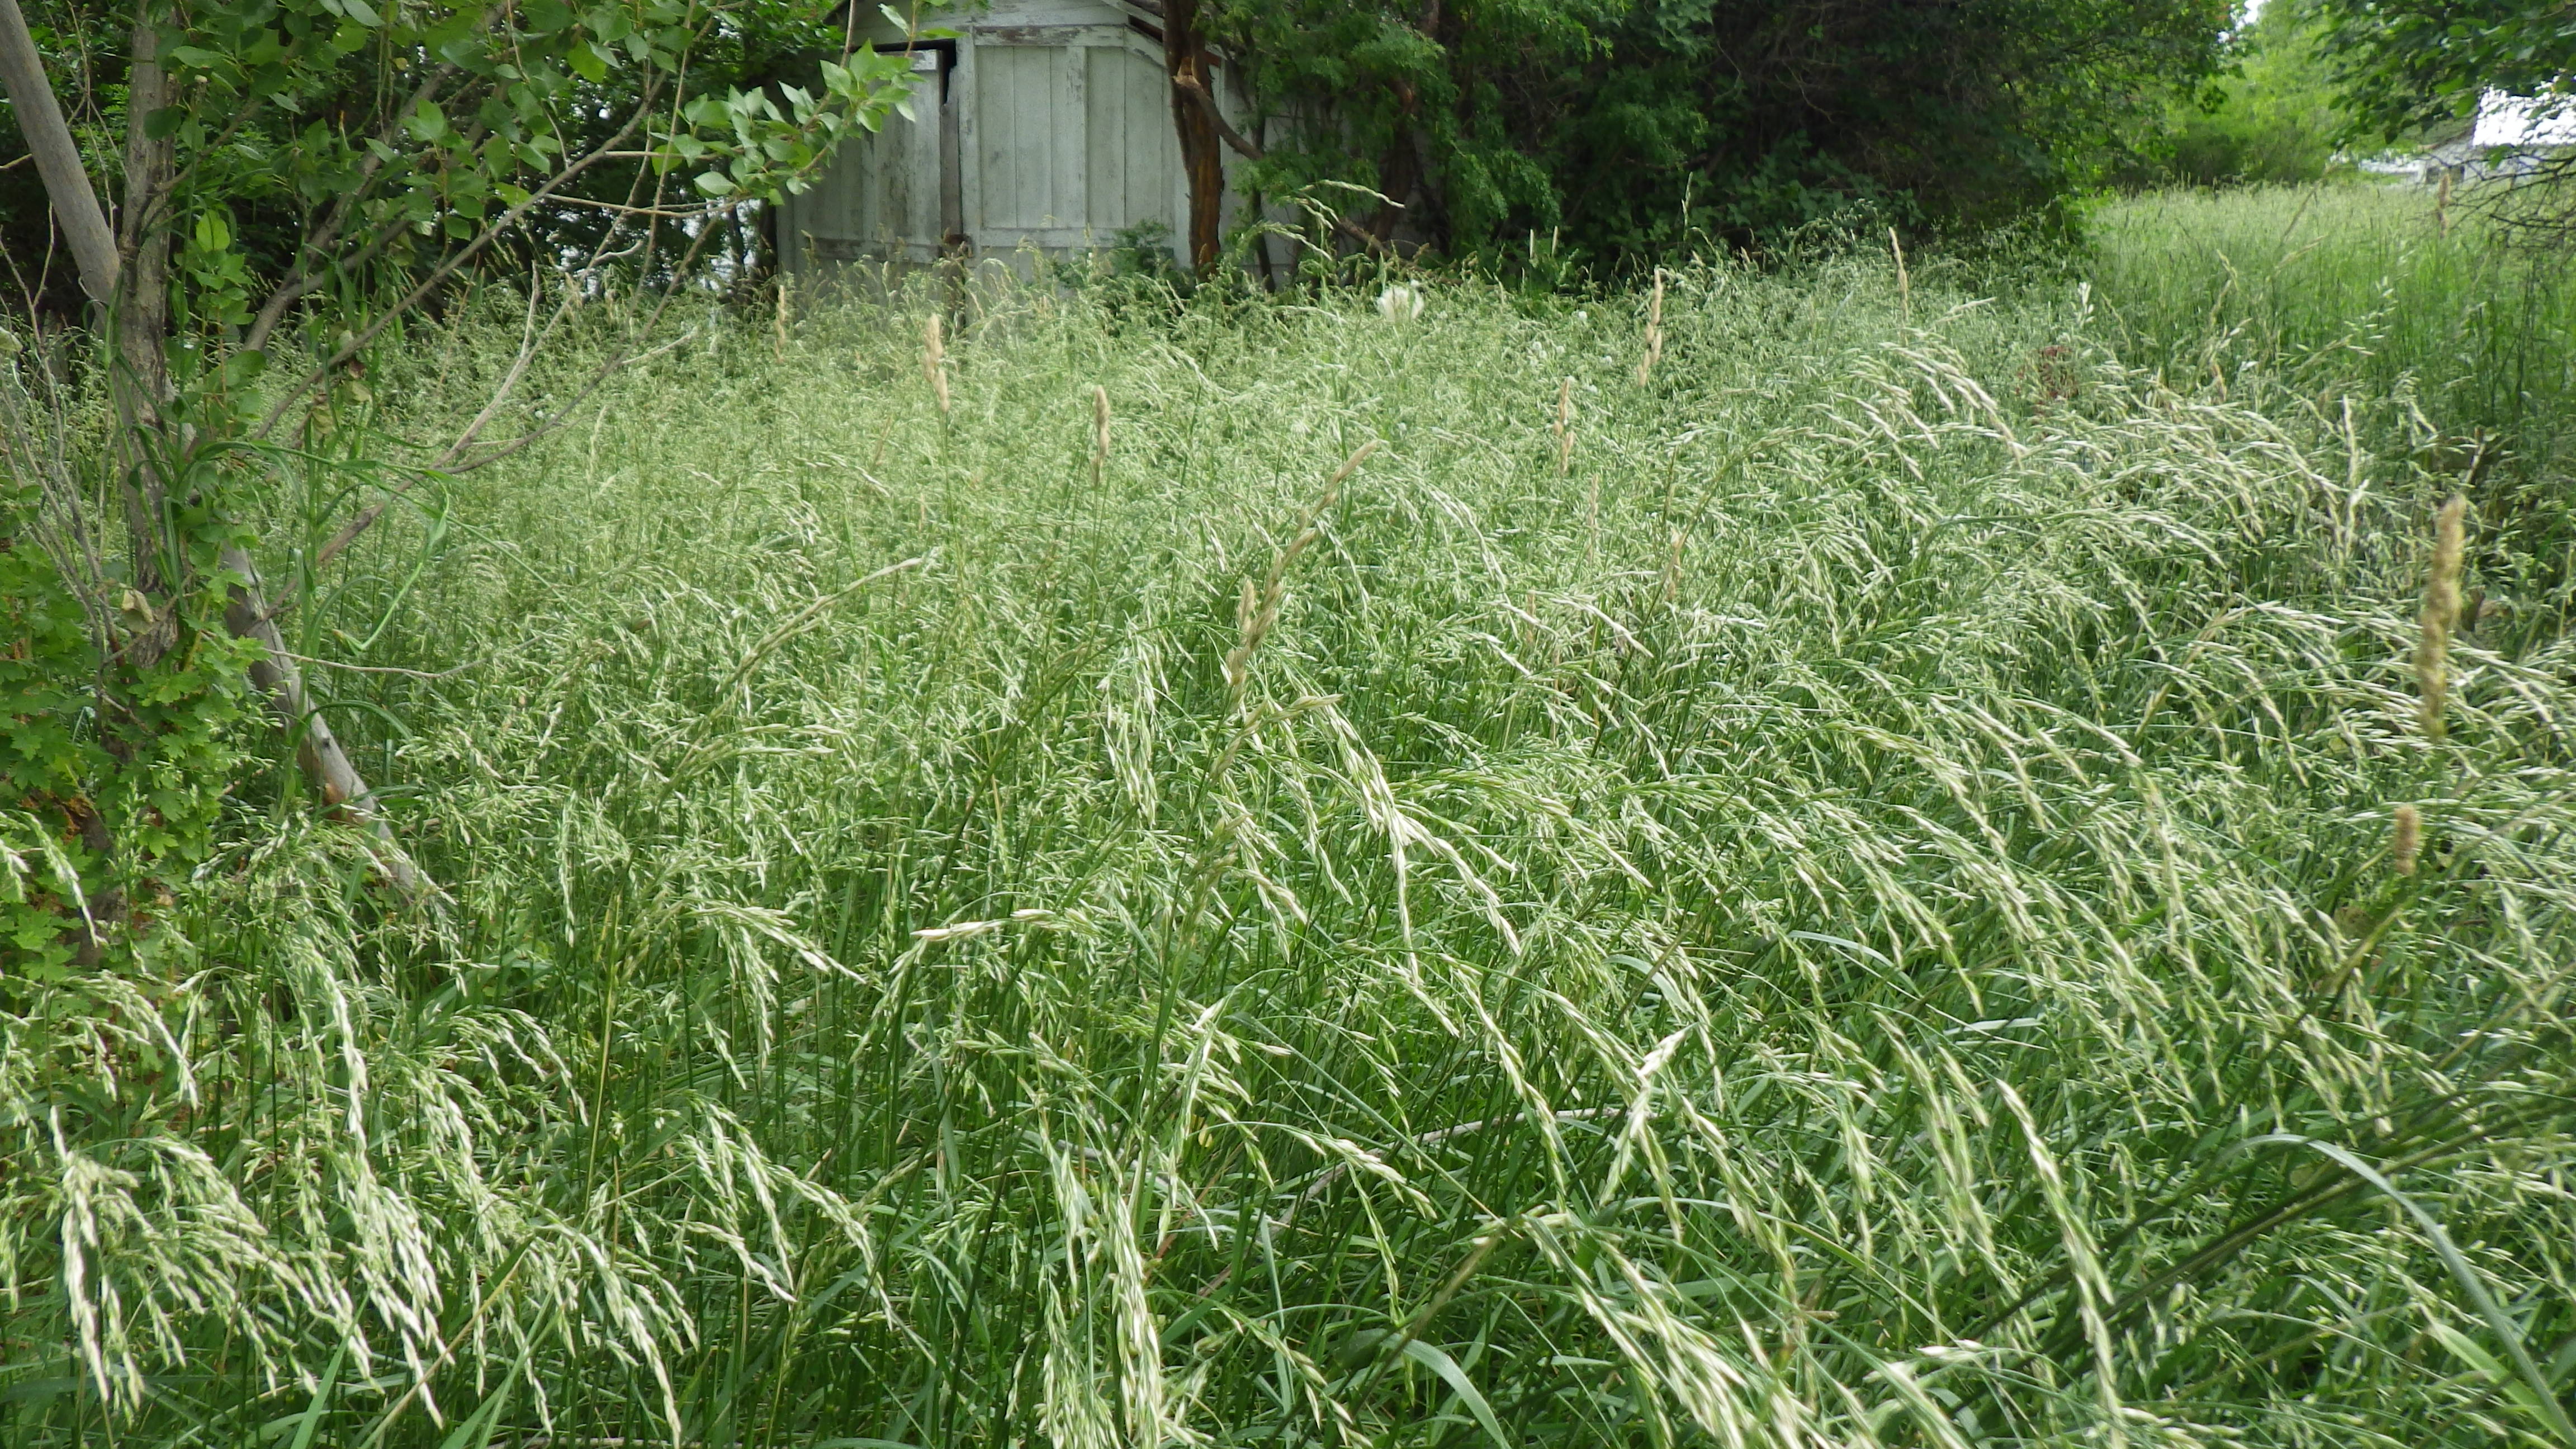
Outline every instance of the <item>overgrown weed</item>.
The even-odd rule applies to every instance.
[[[0,1235],[10,1441],[413,1444],[696,1443],[2452,1444],[2545,1441],[2576,1350],[2569,1197],[2570,649],[2472,553],[2465,626],[2449,644],[2447,733],[2422,729],[2413,661],[2440,474],[2218,370],[2131,365],[2082,293],[1990,303],[1918,271],[1904,324],[1889,266],[1854,253],[1788,278],[1706,267],[1668,277],[1661,363],[1639,384],[1644,298],[1597,298],[1543,317],[1495,290],[1440,285],[1418,318],[1346,298],[1182,308],[1143,328],[1061,295],[991,288],[729,332],[628,375],[540,449],[449,488],[436,568],[425,510],[370,534],[314,627],[369,646],[334,698],[410,796],[402,828],[458,904],[447,923],[386,916],[351,842],[298,812],[243,812],[235,845],[172,910],[197,955],[168,983],[12,983],[0,1046]],[[479,340],[377,385],[418,411],[456,405]],[[929,311],[945,314],[946,409],[919,365]],[[2503,1307],[2483,1317],[2411,1203]]]

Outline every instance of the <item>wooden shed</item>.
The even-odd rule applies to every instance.
[[[920,23],[952,32],[955,38],[912,39],[862,0],[859,41],[909,53],[918,82],[909,117],[890,115],[880,133],[845,143],[816,185],[782,203],[777,238],[788,272],[807,275],[849,262],[927,263],[944,256],[1008,259],[1028,247],[1059,258],[1113,245],[1145,226],[1177,250],[1187,214],[1187,184],[1175,131],[1156,3],[1131,0],[992,0],[988,5],[924,6]],[[1229,118],[1240,112],[1230,69],[1219,64],[1215,92]]]

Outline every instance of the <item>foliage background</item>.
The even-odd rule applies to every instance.
[[[1384,234],[1452,256],[1497,258],[1544,243],[1552,255],[1619,269],[1698,244],[1761,245],[1819,222],[1863,213],[1909,227],[1970,228],[2042,209],[2104,175],[2149,136],[2169,93],[2204,79],[2218,62],[2225,0],[1974,0],[1932,7],[1895,0],[1772,0],[1741,6],[1698,0],[1423,0],[1400,4],[1231,0],[1208,6],[1205,28],[1242,65],[1267,114],[1267,154],[1248,184],[1273,196],[1330,180],[1402,194],[1402,224],[1361,197],[1354,209]],[[378,45],[340,58],[339,98],[326,85],[297,113],[270,112],[229,142],[219,181],[253,272],[274,275],[287,263],[297,220],[321,199],[288,150],[310,128],[405,80],[402,55]],[[702,85],[776,88],[842,51],[847,14],[819,4],[762,0],[710,35],[690,61]],[[35,0],[28,13],[71,95],[75,121],[110,141],[122,126],[123,14],[73,0]],[[46,219],[29,167],[0,173],[0,237],[22,267],[43,256]],[[491,263],[500,273],[597,236],[601,212],[553,206]],[[572,193],[591,202],[622,199],[634,165],[599,166]],[[635,73],[611,68],[582,81],[602,91],[591,114],[614,114]],[[735,273],[762,266],[762,239],[744,232],[717,253]],[[47,303],[67,312],[75,299],[57,270]]]
[[[2204,85],[2187,89],[2170,103],[2161,132],[2140,166],[2126,170],[2118,179],[2132,187],[2160,184],[2299,183],[2323,179],[2333,168],[2350,121],[2338,106],[2325,27],[2316,6],[2295,0],[2272,0],[2252,23],[2230,33],[2228,66]]]
[[[1256,92],[1296,125],[1258,183],[1276,191],[1328,176],[1402,193],[1405,236],[1449,254],[1499,256],[1544,243],[1615,268],[1704,244],[1751,245],[1860,212],[1911,227],[1970,228],[2047,207],[2100,175],[2142,140],[2171,88],[2196,83],[2216,66],[2227,9],[2212,0],[1989,0],[1931,7],[1884,0],[1778,0],[1730,6],[1703,0],[1513,0],[1351,5],[1319,3],[1221,5],[1211,28],[1242,57]]]

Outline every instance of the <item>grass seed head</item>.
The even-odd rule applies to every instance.
[[[469,1440],[596,1432],[714,1444],[885,1430],[918,1443],[1391,1442],[1474,1410],[1427,1370],[1480,1384],[1494,1429],[1449,1422],[1447,1442],[1858,1444],[1948,1434],[1921,1374],[2027,1439],[2234,1444],[2476,1443],[2496,1385],[2425,1354],[2402,1307],[2454,1291],[2423,1237],[2368,1230],[2358,1197],[2196,1260],[2275,1199],[2237,1109],[2385,1162],[2457,1091],[2515,1093],[2474,1151],[2407,1163],[2408,1193],[2477,1232],[2478,1270],[2544,1296],[2576,1210],[2493,1163],[2559,1152],[2576,1119],[2569,1053],[2466,1047],[2539,1031],[2576,937],[2576,814],[2536,758],[2576,702],[2562,670],[2518,672],[2530,711],[2495,710],[2495,769],[2456,770],[2436,859],[2353,733],[2390,664],[2339,642],[2427,584],[2400,500],[2359,489],[2319,528],[2316,479],[2347,456],[2254,371],[2220,404],[2106,359],[2027,455],[1883,401],[1999,384],[2067,329],[2055,303],[1954,310],[1954,270],[1927,273],[1926,326],[1888,349],[1873,247],[1801,274],[1668,281],[1662,325],[1712,339],[1677,397],[1603,384],[1583,414],[1590,509],[1532,484],[1528,399],[1606,333],[1570,316],[1541,349],[1516,298],[1444,290],[1444,322],[1394,335],[1367,293],[1180,307],[1167,348],[1086,297],[929,276],[892,308],[799,307],[791,340],[858,369],[759,362],[760,315],[725,322],[725,385],[683,360],[602,383],[622,426],[457,478],[454,511],[529,567],[433,560],[368,662],[429,673],[374,675],[407,739],[349,720],[438,798],[413,824],[467,907],[437,940],[336,885],[353,861],[318,809],[240,810],[225,856],[158,907],[204,956],[181,1001],[146,977],[0,978],[0,1353],[96,1387],[0,1405],[9,1449],[182,1442],[303,1409],[346,1343],[328,1437],[428,1375],[383,1446]],[[1334,570],[1302,569],[1338,487],[1270,524],[1282,457],[1361,425],[1406,439],[1417,464],[1332,522]],[[2308,902],[2346,899],[2350,862],[2318,847],[2358,819],[2423,880],[2453,858],[2493,908],[2338,912],[2319,992]],[[977,322],[979,403],[920,447],[896,350],[932,308]],[[1135,465],[1085,499],[1062,413],[1108,356],[1131,399],[1116,442]],[[1682,429],[1773,439],[1759,478],[1650,497]],[[959,565],[814,607],[933,523]],[[1303,606],[1275,708],[1243,697],[1292,581]],[[1681,526],[1701,608],[1658,613],[1646,563]],[[2191,282],[2173,247],[2109,234],[2138,288]],[[315,633],[377,626],[376,590],[308,595]],[[2172,1433],[2092,1392],[2171,1385]],[[1572,1427],[1561,1409],[1615,1378],[1625,1420]],[[2169,684],[2206,726],[2129,729]],[[36,835],[0,808],[0,898]],[[412,408],[447,384],[432,356],[383,393]],[[2297,194],[2247,221],[2267,246],[2296,223]],[[2311,1373],[2326,1313],[2359,1351]],[[2400,1012],[2358,1030],[2360,971]],[[2258,574],[2273,609],[2209,609]],[[1927,1414],[1921,1433],[1877,1409],[1892,1386]],[[391,515],[368,548],[421,539],[416,513]]]
[[[927,316],[924,327],[923,370],[932,386],[938,407],[943,419],[950,413],[950,390],[944,367],[945,358],[941,318],[935,311]]]
[[[1421,317],[1427,306],[1427,298],[1421,290],[1409,284],[1394,284],[1383,289],[1376,300],[1376,307],[1381,317],[1394,322],[1409,322]]]
[[[1641,386],[1647,383],[1660,357],[1663,341],[1663,317],[1665,301],[1665,271],[1659,267],[1654,274],[1645,330],[1645,349],[1635,375],[1636,382]]]
[[[2396,871],[2403,876],[2411,876],[2416,873],[2422,841],[2422,818],[2417,806],[2399,805],[2395,810],[2391,849]]]
[[[2457,625],[2460,606],[2460,582],[2464,552],[2466,501],[2456,494],[2437,513],[2435,546],[2428,574],[2419,621],[2419,637],[2414,661],[2420,696],[2422,729],[2429,738],[2440,739],[2445,733],[2444,708],[2448,689],[2447,660],[2450,638]]]

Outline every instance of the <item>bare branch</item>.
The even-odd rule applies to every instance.
[[[552,198],[553,194],[579,177],[637,129],[653,100],[649,94],[612,138],[568,166],[480,232],[473,240],[447,257],[419,284],[295,385],[280,395],[252,436],[265,438],[296,403],[327,378],[332,370],[346,363],[533,209]]]
[[[1190,98],[1212,122],[1220,137],[1234,150],[1248,160],[1258,163],[1266,158],[1263,150],[1246,138],[1224,118],[1214,99],[1194,75],[1183,73],[1171,78],[1174,88]],[[1383,253],[1386,245],[1372,233],[1336,213],[1325,213],[1336,229],[1358,242],[1372,254]]]

